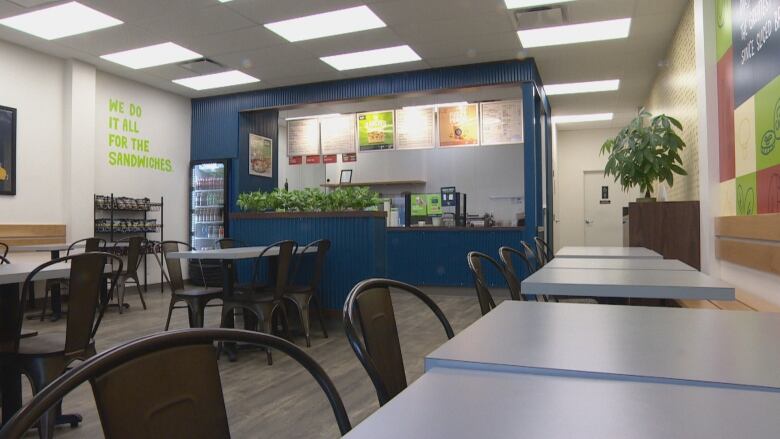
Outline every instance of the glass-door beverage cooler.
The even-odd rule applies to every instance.
[[[194,249],[199,250],[214,249],[216,241],[227,236],[227,211],[226,204],[228,196],[228,164],[227,160],[193,162],[191,166],[191,207],[190,211],[191,219],[191,244]]]

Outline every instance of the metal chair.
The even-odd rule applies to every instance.
[[[217,240],[215,244],[218,249],[225,249],[243,247],[248,246],[242,241],[231,238],[223,238],[218,240]]]
[[[8,245],[2,242],[0,242],[0,255],[1,259],[0,260],[0,264],[4,263],[3,260],[7,261],[6,257],[8,253],[9,249]]]
[[[30,378],[33,394],[37,394],[58,377],[63,374],[72,361],[85,360],[95,354],[94,339],[106,307],[100,305],[100,292],[103,284],[105,267],[108,260],[116,261],[121,270],[122,259],[109,253],[92,252],[50,260],[30,272],[23,283],[21,300],[22,304],[33,287],[36,275],[42,270],[55,264],[70,262],[70,297],[71,309],[67,316],[65,332],[51,332],[28,338],[21,337],[24,306],[20,308],[16,323],[16,333],[20,335],[14,342],[12,360],[23,373]],[[51,439],[59,407],[50,407],[41,417],[39,425],[39,437]],[[71,415],[65,420],[74,426],[82,420],[79,415]],[[113,280],[116,281],[116,273]]]
[[[105,239],[94,237],[85,238],[75,241],[68,246],[65,256],[70,256],[72,251],[81,243],[84,242],[84,253],[91,252],[98,252],[105,248]],[[57,287],[68,289],[69,285],[68,279],[50,279],[46,281],[43,302],[40,318],[40,321],[44,321],[46,314],[46,306],[51,290]],[[60,299],[52,299],[56,301]]]
[[[168,254],[179,251],[180,245],[189,250],[193,249],[188,243],[177,241],[165,241],[161,243],[163,258],[168,269],[169,277],[169,282],[171,289],[171,298],[165,328],[168,331],[173,309],[187,308],[188,312],[190,327],[195,327],[199,328],[203,327],[204,323],[205,308],[209,306],[221,306],[219,305],[207,305],[210,300],[222,298],[222,291],[218,289],[209,288],[190,290],[185,290],[184,280],[183,279],[180,259],[168,258]],[[185,302],[186,306],[175,306],[176,303],[181,301]]]
[[[297,250],[297,244],[293,241],[286,240],[277,242],[266,247],[254,260],[252,279],[250,286],[236,286],[232,295],[223,297],[222,323],[220,327],[225,327],[230,316],[234,311],[239,309],[243,310],[245,322],[247,318],[246,312],[249,311],[258,321],[255,329],[262,332],[272,333],[274,326],[274,317],[278,315],[280,319],[285,332],[289,338],[289,330],[284,295],[288,286],[288,282],[293,256]],[[264,258],[272,249],[277,249],[275,277],[274,282],[269,288],[260,283],[260,269]],[[270,348],[267,352],[268,365],[273,364]]]
[[[467,254],[467,263],[472,274],[482,315],[486,315],[490,311],[496,307],[495,302],[488,286],[488,282],[485,277],[483,267],[483,260],[495,267],[504,280],[509,290],[511,299],[521,301],[525,299],[520,292],[519,283],[516,279],[510,279],[510,275],[506,271],[504,267],[491,257],[481,252],[472,251]]]
[[[523,294],[520,280],[522,277],[514,265],[513,256],[517,256],[522,262],[527,274],[533,273],[532,265],[527,256],[526,253],[508,246],[503,246],[499,248],[499,258],[504,266],[504,270],[507,276],[507,280],[510,284],[510,292],[516,291],[521,300],[527,300],[530,298]]]
[[[182,437],[197,439],[231,437],[214,346],[215,341],[228,341],[254,344],[281,351],[293,358],[316,380],[328,399],[342,435],[350,431],[351,426],[348,415],[336,387],[320,365],[301,349],[289,342],[270,335],[234,329],[187,329],[157,334],[137,339],[99,354],[74,368],[41,391],[0,430],[0,438],[20,438],[48,409],[85,381],[90,381],[105,438],[109,439]]]
[[[164,264],[162,258],[162,256],[158,256],[158,253],[162,254],[162,241],[151,240],[147,239],[146,243],[145,254],[151,254],[160,269],[161,276],[162,276],[160,288],[160,293],[163,294],[164,292],[164,282],[167,282],[173,293],[173,287],[170,279],[168,274],[166,273]]]
[[[414,286],[394,280],[377,278],[362,281],[353,287],[346,300],[343,311],[343,320],[346,334],[351,347],[368,374],[375,388],[380,406],[385,404],[407,387],[407,383],[394,311],[390,294],[390,288],[408,293],[418,298],[431,309],[443,326],[448,339],[454,338],[454,333],[450,324],[441,310],[432,299]],[[356,316],[362,329],[363,343],[359,338],[354,324]]]
[[[521,240],[521,244],[523,247],[526,254],[536,259],[536,266],[532,272],[534,272],[543,267],[547,261],[547,257],[544,251],[546,244],[542,241],[541,247],[539,241],[536,242],[536,251],[533,250],[528,244]],[[551,302],[596,304],[600,303],[595,298],[585,297],[562,296],[542,295],[540,297],[542,301]],[[535,238],[536,240],[540,238]]]
[[[536,248],[536,254],[538,255],[541,262],[543,266],[551,260],[551,254],[550,249],[548,245],[542,238],[538,237],[534,237],[535,244]]]
[[[138,272],[142,259],[141,251],[146,245],[146,240],[144,237],[137,236],[122,239],[114,243],[113,252],[118,254],[123,248],[120,244],[127,243],[127,267],[125,271],[119,273],[118,280],[120,286],[117,299],[120,315],[124,310],[124,295],[128,281],[133,281],[137,290],[144,310],[147,309],[140,283]]]
[[[532,265],[533,270],[528,273],[532,273],[540,269],[544,265],[544,261],[540,258],[542,257],[524,241],[520,241],[521,246],[525,254],[526,258],[529,262],[533,259],[534,263]]]
[[[0,254],[0,265],[5,264],[10,264],[10,262],[5,256],[1,256]]]
[[[311,347],[310,324],[310,303],[313,301],[316,305],[318,318],[325,338],[328,337],[327,331],[322,314],[322,308],[318,298],[317,293],[320,287],[325,261],[326,255],[331,246],[331,242],[326,239],[311,242],[304,247],[303,251],[299,254],[293,274],[292,279],[295,279],[300,270],[303,259],[306,255],[308,249],[316,247],[317,251],[311,276],[309,278],[309,282],[305,285],[289,285],[286,291],[284,297],[295,306],[303,329],[307,347]]]

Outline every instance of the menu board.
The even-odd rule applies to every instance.
[[[427,216],[427,194],[411,194],[411,217],[418,217]]]
[[[439,107],[439,145],[443,147],[464,146],[473,146],[479,144],[479,129],[478,104],[468,104]]]
[[[523,143],[522,101],[509,101],[487,102],[481,104],[481,141],[482,145],[495,144]]]
[[[363,151],[386,150],[394,148],[394,110],[363,113],[357,114],[358,140],[359,151]]]
[[[308,119],[292,120],[288,121],[287,134],[287,153],[288,157],[292,156],[315,155],[319,155],[319,143],[320,139],[319,126],[319,120],[316,118]]]
[[[320,142],[323,155],[350,153],[355,152],[355,114],[348,114],[334,117],[328,117],[320,120]]]
[[[434,107],[410,107],[399,110],[396,110],[396,149],[408,149],[433,148],[435,145],[435,116]]]
[[[442,215],[443,212],[442,207],[441,198],[441,194],[427,194],[427,213],[429,216],[438,215]]]

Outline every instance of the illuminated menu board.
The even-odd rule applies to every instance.
[[[342,154],[355,152],[355,137],[356,133],[355,126],[355,114],[348,114],[332,117],[322,118],[320,121],[320,142],[323,155]]]
[[[410,149],[433,148],[435,145],[435,112],[432,106],[425,107],[408,107],[400,110],[396,110],[396,144],[397,149]]]
[[[316,117],[311,119],[289,120],[287,130],[287,152],[288,156],[319,155],[320,128],[319,121]]]
[[[487,102],[481,104],[481,142],[483,145],[498,144],[523,143],[522,101],[509,101]]]
[[[360,151],[388,150],[394,148],[394,110],[382,111],[363,113],[357,114],[358,144]]]
[[[439,145],[443,147],[469,146],[479,145],[479,131],[478,104],[461,104],[463,105],[444,106],[438,108],[439,116]]]

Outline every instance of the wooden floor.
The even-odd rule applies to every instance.
[[[265,437],[292,438],[338,437],[339,433],[329,405],[318,386],[307,372],[281,353],[275,353],[273,366],[267,366],[265,353],[261,351],[242,351],[237,362],[231,363],[223,356],[219,363],[232,436],[236,438]],[[328,321],[329,339],[324,339],[317,323],[313,324],[312,347],[305,350],[320,363],[334,382],[344,402],[352,423],[356,425],[379,407],[371,382],[349,346],[339,320]],[[404,294],[393,294],[408,381],[413,381],[423,373],[423,357],[446,340],[443,329],[436,319],[421,302]],[[127,297],[132,307],[120,316],[114,307],[106,315],[97,336],[97,346],[99,351],[132,339],[163,330],[170,295],[151,288],[145,295],[149,309],[143,311],[136,295]],[[84,421],[79,428],[58,427],[56,438],[94,438],[103,437],[89,384],[84,384],[63,401],[65,412],[83,414]],[[432,296],[450,321],[456,333],[468,326],[481,315],[475,295],[466,290],[452,295],[437,294],[442,290],[430,290]],[[64,329],[64,322],[51,322],[27,321],[24,328],[43,332]],[[185,310],[175,310],[171,328],[183,328],[187,326]],[[218,326],[220,306],[207,309],[206,326]],[[29,387],[25,379],[25,403],[30,397]],[[305,347],[303,337],[296,337],[296,343]],[[38,437],[33,430],[27,437]]]

